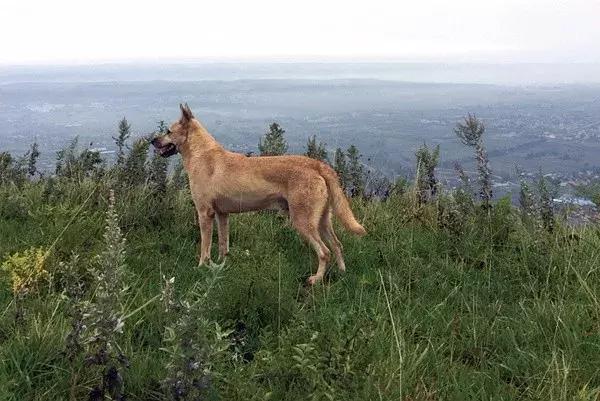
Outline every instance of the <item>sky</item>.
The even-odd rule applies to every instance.
[[[63,0],[0,0],[0,64],[82,64],[102,62],[137,61],[159,62],[172,61],[328,61],[495,62],[504,63],[539,62],[564,63],[600,63],[600,0],[360,0],[215,0],[211,1]]]

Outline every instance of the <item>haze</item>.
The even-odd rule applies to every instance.
[[[108,0],[93,2],[62,0],[46,1],[4,0],[0,8],[3,19],[0,29],[2,40],[0,64],[53,64],[111,62],[117,61],[256,60],[312,61],[333,59],[338,61],[371,60],[514,63],[529,62],[568,63],[600,63],[600,23],[600,1],[592,0],[551,1],[547,0],[454,0],[425,0],[417,2],[384,1],[310,0],[295,2],[269,0],[200,2],[196,1],[169,2]]]

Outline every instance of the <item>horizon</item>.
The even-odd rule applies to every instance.
[[[105,59],[74,61],[34,61],[4,64],[0,62],[0,69],[27,67],[81,67],[143,65],[151,66],[172,65],[199,65],[222,64],[370,64],[429,65],[463,65],[486,66],[515,66],[538,65],[558,65],[567,66],[590,65],[600,65],[600,61],[479,61],[459,60],[447,61],[432,59],[423,59],[419,60],[388,58],[366,58],[322,57],[289,58],[283,57],[261,58],[232,58],[167,58],[159,60],[150,58],[126,59]]]
[[[600,83],[600,63],[533,63],[433,62],[369,61],[345,61],[338,59],[323,59],[319,61],[275,60],[266,61],[258,60],[239,61],[223,60],[187,60],[134,60],[117,62],[66,64],[39,64],[0,66],[0,84],[35,82],[99,82],[198,81],[217,81],[295,79],[321,80],[360,79],[414,83],[455,83],[460,84],[527,85],[594,84]]]

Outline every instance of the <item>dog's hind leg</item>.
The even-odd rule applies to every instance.
[[[320,232],[322,237],[328,242],[334,253],[336,257],[336,261],[340,272],[344,272],[346,269],[344,260],[342,252],[342,245],[335,233],[332,222],[332,213],[331,208],[328,207],[321,219],[320,224]]]
[[[224,259],[228,255],[229,251],[229,231],[228,214],[224,213],[217,213],[218,232],[219,256],[220,259]]]
[[[199,261],[199,265],[208,264],[210,259],[212,240],[213,224],[215,212],[211,208],[207,208],[203,207],[203,208],[198,209],[198,215],[200,230],[201,237],[199,245],[200,256]]]
[[[298,229],[299,233],[308,240],[314,249],[317,255],[319,261],[317,271],[315,274],[310,276],[307,280],[307,284],[313,285],[322,279],[326,271],[327,264],[330,259],[330,251],[322,240],[319,235],[317,226],[315,225],[305,228],[307,229],[302,228]]]
[[[313,180],[299,187],[300,189],[289,195],[288,199],[291,222],[295,229],[309,242],[316,252],[319,261],[317,272],[308,278],[308,284],[313,285],[322,279],[325,273],[328,261],[330,260],[330,251],[320,237],[319,228],[320,220],[325,210],[327,203],[327,189],[323,179],[319,177],[320,180]]]

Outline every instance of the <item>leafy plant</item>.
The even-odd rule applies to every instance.
[[[114,208],[115,201],[113,192],[111,192],[106,219],[103,250],[97,258],[97,269],[92,271],[94,277],[95,289],[94,298],[83,305],[82,324],[83,329],[81,333],[86,366],[98,372],[97,379],[90,392],[89,396],[91,400],[102,400],[108,397],[112,400],[123,400],[125,396],[122,369],[128,367],[128,359],[123,353],[118,341],[125,325],[122,297],[126,289],[123,280],[125,264],[125,241],[118,224],[118,217]]]
[[[440,146],[438,145],[431,151],[426,144],[425,144],[416,151],[416,182],[418,200],[420,204],[426,203],[435,197],[439,189],[439,183],[434,173],[439,161]]]
[[[454,131],[463,144],[474,148],[479,176],[480,189],[479,193],[482,201],[482,206],[486,209],[491,208],[491,201],[493,196],[492,191],[491,170],[489,166],[489,159],[483,141],[483,136],[485,132],[485,127],[482,121],[474,115],[469,114],[465,119],[463,123],[458,123]]]
[[[538,181],[539,207],[539,211],[541,220],[544,228],[549,232],[553,232],[555,225],[554,208],[553,197],[547,181],[543,174],[540,173],[540,177]]]
[[[175,401],[203,399],[211,390],[211,379],[214,374],[214,360],[224,353],[229,347],[228,337],[232,334],[232,330],[223,330],[220,325],[209,321],[204,312],[211,291],[221,278],[222,267],[216,266],[209,273],[203,286],[193,291],[190,298],[179,301],[174,299],[174,278],[165,279],[162,294],[163,304],[167,313],[172,317],[173,323],[165,328],[164,339],[165,347],[161,348],[170,356],[166,366],[168,374],[162,383],[169,398]]]
[[[123,166],[125,159],[125,153],[126,143],[129,138],[131,134],[131,127],[126,118],[124,117],[120,121],[118,125],[118,135],[115,137],[111,137],[114,141],[117,148],[117,161],[116,159],[117,166]]]
[[[320,142],[317,142],[316,135],[312,135],[314,136],[308,138],[307,145],[306,144],[307,149],[305,155],[308,157],[328,163],[328,154],[324,143]]]
[[[334,155],[334,164],[333,166],[340,180],[340,184],[344,190],[347,190],[350,185],[351,185],[350,180],[347,162],[346,155],[340,148],[337,148]]]
[[[1,265],[1,269],[8,277],[12,289],[13,295],[24,295],[37,292],[42,288],[47,286],[50,279],[51,275],[46,266],[47,250],[43,248],[37,248],[33,247],[20,252],[18,252],[8,257]]]

